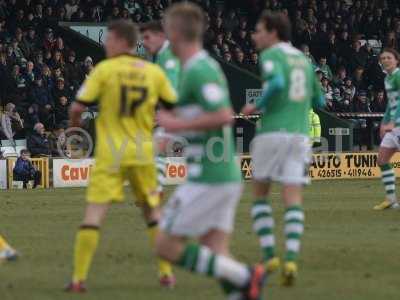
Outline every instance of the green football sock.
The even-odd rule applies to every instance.
[[[274,220],[272,214],[272,208],[268,200],[258,199],[253,204],[251,213],[253,221],[253,228],[259,238],[259,242],[263,252],[265,262],[275,256],[275,238],[273,233],[274,225]]]
[[[304,213],[302,207],[298,205],[293,205],[295,206],[288,207],[285,214],[284,218],[285,224],[284,229],[286,237],[286,250],[285,261],[295,261],[299,254],[301,243],[301,239],[304,229]]]
[[[381,170],[381,179],[384,185],[386,194],[386,198],[392,203],[396,202],[395,181],[396,179],[394,171],[391,166],[390,164],[386,164],[379,166]]]
[[[250,276],[250,272],[246,265],[240,263],[228,257],[215,254],[207,247],[196,244],[188,244],[185,249],[180,259],[176,264],[192,272],[205,275],[216,278],[216,279],[225,281],[239,288],[243,287],[248,283]]]

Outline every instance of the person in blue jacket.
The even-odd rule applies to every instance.
[[[20,153],[20,157],[17,160],[14,167],[13,172],[13,180],[16,181],[23,181],[23,187],[27,189],[27,183],[31,180],[35,181],[34,182],[33,188],[36,188],[37,186],[40,182],[41,176],[41,172],[35,168],[30,160],[30,154],[28,150],[23,149]]]

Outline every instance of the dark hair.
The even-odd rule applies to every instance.
[[[155,32],[163,32],[163,27],[161,22],[159,21],[151,21],[144,23],[140,25],[140,32],[150,31]]]
[[[384,48],[382,52],[380,53],[383,54],[385,52],[391,53],[395,58],[398,61],[400,61],[400,55],[398,51],[392,48]]]
[[[178,28],[185,39],[190,42],[203,40],[203,35],[205,27],[205,19],[204,14],[202,10],[198,5],[192,3],[185,2],[181,3],[174,4],[167,10],[166,14],[166,18],[167,22],[170,20],[177,22],[174,27]]]
[[[24,154],[28,155],[31,153],[26,149],[22,149],[20,152],[20,155],[26,155]]]
[[[276,31],[277,35],[278,38],[282,41],[286,42],[291,40],[291,32],[292,32],[290,20],[283,13],[277,12],[265,11],[261,16],[259,20],[260,23],[261,21],[264,25],[266,30],[270,32],[272,31]]]
[[[127,41],[129,47],[135,47],[137,43],[138,37],[139,36],[138,29],[136,24],[129,20],[117,20],[110,22],[108,26],[108,31],[112,31],[119,37]]]

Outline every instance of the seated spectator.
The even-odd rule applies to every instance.
[[[69,84],[74,86],[75,87],[79,86],[80,83],[82,79],[81,70],[78,62],[76,62],[76,55],[74,51],[70,51],[68,55],[64,70],[65,74],[65,78],[69,83]]]
[[[243,52],[244,51],[238,50],[240,51],[235,52],[235,59],[234,61],[237,66],[241,68],[246,68],[245,56]]]
[[[325,76],[323,76],[321,83],[323,92],[325,93],[325,96],[328,101],[328,99],[332,100],[333,98],[333,90],[330,84],[330,83],[329,79]]]
[[[381,90],[377,92],[371,103],[371,110],[374,112],[385,112],[387,103],[387,100],[386,102],[384,91]]]
[[[300,48],[300,49],[303,53],[309,60],[310,63],[315,67],[317,66],[316,62],[314,58],[310,52],[309,46],[305,44],[302,44]]]
[[[64,58],[61,50],[55,50],[51,61],[50,67],[53,68],[58,68],[63,69],[65,64],[64,62]]]
[[[327,61],[326,57],[321,57],[317,66],[318,69],[322,71],[325,77],[330,81],[333,79],[333,75],[331,70],[329,66],[327,65]]]
[[[250,59],[249,64],[247,68],[252,72],[255,74],[259,74],[258,60],[258,56],[257,52],[252,52],[250,55]]]
[[[43,84],[43,86],[47,88],[48,91],[51,91],[54,87],[55,84],[53,80],[52,74],[50,69],[47,65],[43,65],[42,70],[41,68],[41,73]]]
[[[340,102],[339,110],[337,111],[344,112],[352,112],[353,104],[353,98],[349,92],[347,91],[346,90],[343,94],[343,99],[341,103]]]
[[[230,52],[228,51],[226,51],[225,53],[224,51],[223,58],[226,62],[230,63],[234,62],[232,60],[232,56]]]
[[[211,50],[210,48],[212,54],[216,56],[221,57],[221,52],[217,44],[215,43],[214,42],[211,46]]]
[[[354,70],[353,83],[357,90],[367,90],[368,88],[368,86],[364,78],[364,68],[360,67],[357,67],[355,71]]]
[[[27,143],[28,149],[32,155],[32,156],[37,157],[44,156],[48,156],[52,153],[50,153],[50,148],[49,141],[45,133],[45,128],[43,124],[42,123],[38,123],[34,125],[34,130],[32,134],[28,136]]]
[[[29,134],[34,131],[33,130],[35,124],[39,123],[39,109],[37,105],[35,104],[33,104],[28,107],[28,108],[24,118],[24,125],[26,130],[26,134],[30,135]]]
[[[356,92],[356,89],[352,82],[352,79],[350,77],[346,77],[344,81],[344,85],[343,85],[340,87],[342,92],[342,94],[347,93],[349,96],[350,94],[351,101],[354,97]]]
[[[19,114],[16,110],[15,106],[13,103],[9,103],[6,105],[5,112],[2,114],[1,119],[1,128],[2,138],[4,137],[6,138],[14,144],[14,138],[18,138],[23,136],[24,123]]]
[[[60,77],[59,77],[56,82],[56,85],[52,92],[52,97],[56,104],[58,103],[61,97],[65,97],[67,101],[68,105],[72,100],[72,96],[69,90],[69,89],[66,88],[64,78]]]
[[[33,188],[35,188],[40,184],[41,176],[41,172],[35,168],[30,160],[30,155],[29,151],[24,149],[25,150],[21,150],[20,155],[15,164],[13,171],[13,180],[16,181],[22,181],[23,183],[23,187],[27,189],[27,183],[32,180],[34,181]]]
[[[23,75],[21,74],[20,67],[19,65],[14,65],[11,75],[13,79],[13,85],[17,87],[18,88],[22,88],[26,87],[26,81]]]
[[[362,90],[360,90],[357,94],[357,95],[354,101],[353,108],[353,112],[366,113],[371,112],[370,106],[368,100],[366,91]]]
[[[68,113],[69,109],[69,103],[67,98],[65,97],[67,96],[62,96],[60,97],[59,97],[56,103],[55,110],[55,124],[62,125],[67,128],[69,117]]]
[[[86,77],[90,72],[93,68],[93,59],[89,56],[87,56],[84,61],[83,68],[84,79],[85,77],[86,79]]]
[[[28,61],[27,63],[27,67],[25,71],[23,76],[24,76],[26,83],[29,87],[34,83],[35,76],[34,69],[34,63],[32,61]]]
[[[334,77],[333,78],[333,85],[340,88],[340,87],[344,85],[346,77],[347,77],[347,72],[346,70],[343,66],[338,68],[336,73]]]
[[[68,155],[65,143],[66,141],[65,133],[65,129],[66,127],[61,124],[57,124],[51,133],[48,138],[49,140],[50,148],[52,157],[65,157]]]
[[[31,94],[31,98],[33,101],[33,103],[37,105],[39,109],[39,117],[40,121],[46,125],[47,127],[51,127],[53,124],[53,118],[54,102],[47,88],[43,86],[43,80],[40,76],[35,79],[35,85],[32,89]],[[33,151],[30,152],[33,154]]]

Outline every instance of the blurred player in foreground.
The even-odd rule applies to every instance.
[[[151,21],[141,25],[140,29],[144,47],[148,53],[152,55],[153,62],[161,67],[174,89],[177,90],[178,82],[180,74],[180,65],[179,60],[175,57],[171,51],[169,42],[167,39],[160,21]],[[154,140],[157,145],[157,156],[155,157],[157,173],[158,186],[157,190],[160,194],[161,202],[163,199],[163,187],[165,183],[167,162],[166,157],[166,144],[168,141],[168,136],[163,128],[159,127],[156,127],[154,133]],[[172,287],[175,285],[175,278],[172,274],[172,270],[167,270],[164,268],[160,268],[160,282],[165,285]]]
[[[400,70],[398,66],[400,58],[399,53],[393,49],[384,49],[380,56],[380,60],[386,73],[385,82],[385,87],[388,99],[387,107],[381,124],[380,131],[381,142],[378,155],[377,162],[381,170],[382,181],[384,185],[386,193],[385,201],[375,206],[373,210],[382,210],[390,208],[399,208],[399,204],[397,200],[395,188],[396,177],[393,169],[390,163],[390,159],[396,152],[400,150]]]
[[[182,74],[178,92],[179,98],[176,114],[160,110],[157,121],[169,132],[179,133],[188,140],[185,150],[188,169],[188,182],[178,187],[167,203],[161,222],[161,231],[157,243],[157,251],[160,256],[183,268],[196,273],[210,276],[220,281],[229,299],[260,299],[265,272],[262,264],[250,268],[232,258],[229,249],[229,241],[233,226],[236,208],[242,192],[241,175],[238,163],[235,158],[235,152],[231,127],[233,116],[226,79],[218,63],[205,52],[202,45],[204,25],[204,15],[198,6],[188,3],[174,4],[166,13],[165,28],[172,50],[182,62]],[[187,243],[186,238],[197,238],[199,242]]]
[[[282,196],[286,209],[284,220],[285,224],[286,246],[285,262],[282,274],[282,285],[293,285],[298,269],[296,262],[300,248],[300,241],[304,228],[304,215],[302,205],[302,195],[303,185],[309,182],[307,172],[311,156],[309,133],[309,113],[311,106],[320,107],[324,105],[324,98],[322,94],[320,85],[307,58],[289,43],[291,35],[291,26],[287,17],[280,13],[273,13],[265,12],[258,22],[253,38],[258,50],[262,51],[260,57],[260,67],[264,83],[262,96],[253,104],[246,105],[241,112],[246,116],[259,110],[262,114],[261,124],[251,145],[251,155],[253,163],[253,191],[255,199],[251,212],[254,224],[254,229],[259,237],[268,273],[279,269],[280,262],[275,252],[274,221],[269,197],[272,180],[283,184]]]
[[[70,116],[72,126],[79,126],[82,113],[89,104],[99,103],[100,113],[96,121],[96,151],[95,155],[96,163],[92,170],[87,195],[87,207],[81,227],[76,236],[74,258],[74,268],[72,281],[66,290],[73,292],[84,292],[88,271],[99,240],[99,229],[112,202],[121,202],[124,196],[123,191],[123,182],[128,180],[138,205],[142,208],[144,217],[148,226],[148,234],[153,241],[156,237],[160,215],[159,200],[154,159],[152,135],[154,124],[156,105],[160,103],[166,108],[172,108],[176,100],[176,94],[162,70],[157,66],[138,58],[134,54],[139,33],[137,28],[132,22],[119,20],[109,24],[105,47],[107,59],[96,66],[77,93],[77,100],[71,105]],[[170,272],[171,268],[167,262],[163,262],[160,273],[165,274],[165,269]]]
[[[0,235],[0,263],[4,261],[12,261],[16,259],[17,259],[18,255],[17,251],[12,248],[7,242],[4,237]]]

